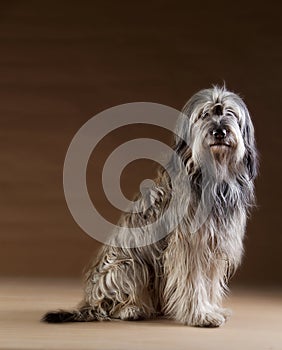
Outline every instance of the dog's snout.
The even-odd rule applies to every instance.
[[[227,134],[227,130],[224,128],[216,128],[218,129],[214,129],[212,132],[213,137],[218,140],[221,140],[225,138]]]

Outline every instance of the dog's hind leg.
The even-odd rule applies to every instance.
[[[85,322],[97,320],[99,321],[112,319],[133,320],[146,319],[151,317],[155,314],[151,294],[149,267],[143,262],[139,262],[136,255],[134,260],[134,254],[120,248],[106,247],[102,251],[97,263],[91,267],[86,276],[85,298],[77,309],[73,311],[67,311],[61,310],[47,313],[42,320],[49,323],[72,322]]]
[[[110,318],[119,318],[125,320],[135,320],[149,318],[154,314],[154,309],[152,300],[150,271],[148,266],[144,260],[140,261],[140,254],[136,253],[133,249],[129,250],[121,248],[106,247],[104,251],[98,265],[94,265],[89,271],[86,277],[86,284],[85,297],[88,304],[93,306],[98,313],[105,314]]]

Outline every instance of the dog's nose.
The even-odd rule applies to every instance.
[[[227,134],[227,130],[223,128],[218,128],[214,130],[213,129],[212,135],[213,135],[215,139],[220,140],[224,139],[225,138]]]

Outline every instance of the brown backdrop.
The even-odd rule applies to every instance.
[[[281,3],[268,1],[266,6],[254,2],[231,2],[221,1],[193,4],[188,1],[114,1],[2,1],[0,5],[0,83],[1,95],[0,114],[1,170],[0,177],[1,189],[0,274],[11,276],[79,276],[84,265],[90,259],[98,244],[81,230],[72,219],[64,199],[62,183],[62,171],[65,154],[72,137],[82,124],[96,113],[118,104],[137,101],[152,101],[180,108],[193,93],[202,88],[225,81],[228,87],[244,96],[253,116],[261,159],[260,177],[257,182],[258,209],[254,213],[248,226],[246,244],[246,255],[243,266],[236,276],[236,283],[255,284],[277,284],[281,283],[281,153],[281,48]],[[91,159],[90,184],[102,211],[110,215],[115,215],[105,202],[97,180],[105,157],[115,146],[131,137],[151,135],[167,142],[170,135],[159,130],[134,128],[111,134]],[[127,167],[122,179],[124,190],[129,195],[138,189],[138,181],[154,172],[152,163],[139,161]]]

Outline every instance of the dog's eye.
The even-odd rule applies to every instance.
[[[237,115],[237,114],[230,110],[228,110],[226,114],[226,116],[233,117],[234,117],[238,120],[239,119]]]

